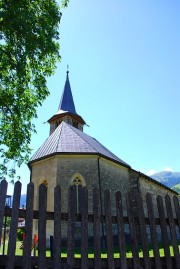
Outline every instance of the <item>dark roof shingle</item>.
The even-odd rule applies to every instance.
[[[56,129],[43,144],[31,158],[29,162],[31,162],[30,163],[35,161],[50,156],[48,155],[63,153],[86,153],[99,154],[111,159],[117,162],[125,165],[130,167],[129,165],[120,159],[100,143],[95,139],[79,130],[64,122],[62,122]]]

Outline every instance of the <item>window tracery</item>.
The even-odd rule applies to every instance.
[[[76,173],[72,178],[70,182],[71,187],[72,186],[75,186],[76,194],[76,213],[81,213],[82,211],[82,189],[85,185],[85,181],[83,177],[78,173]]]

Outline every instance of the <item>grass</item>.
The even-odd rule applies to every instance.
[[[77,258],[81,258],[81,249],[76,247],[74,257]],[[94,252],[93,248],[89,248],[88,251],[88,258],[94,258]],[[114,249],[114,258],[120,258],[119,250],[118,247]],[[127,248],[126,255],[127,258],[131,258],[133,257],[132,252],[129,248]],[[106,249],[102,249],[101,258],[107,258],[107,253]],[[164,249],[161,245],[159,249],[160,257],[164,257]],[[67,250],[64,248],[63,248],[61,253],[61,257],[67,257]],[[154,253],[152,248],[150,246],[149,253],[149,257],[154,257]],[[170,255],[173,256],[174,256],[173,248],[174,247],[170,246]],[[139,253],[139,257],[143,257],[143,252],[140,248]],[[46,256],[49,257],[50,257],[50,250],[47,250],[46,252]]]
[[[16,254],[17,256],[21,256],[23,253],[23,252],[20,248],[22,242],[18,241],[16,243]],[[74,257],[77,258],[81,258],[81,249],[79,248],[75,248]],[[132,252],[129,245],[128,247],[127,245],[126,256],[128,258],[132,258]],[[89,248],[88,251],[88,258],[94,258],[94,250],[93,248]],[[120,256],[118,247],[114,248],[114,258],[119,258]],[[61,255],[62,259],[63,257],[66,258],[67,256],[67,250],[66,248],[62,248]],[[164,250],[162,246],[163,245],[159,245],[159,249],[160,257],[164,257]],[[107,254],[106,249],[102,249],[101,258],[107,258]],[[149,255],[150,257],[154,257],[154,253],[152,248],[153,247],[149,246]],[[46,257],[50,257],[51,255],[50,251],[48,248],[46,251]],[[174,256],[173,248],[174,247],[170,246],[170,255],[173,256]],[[5,254],[7,254],[7,250],[8,242],[6,239],[5,248]],[[143,257],[143,253],[141,249],[139,249],[139,257]],[[3,248],[1,245],[0,252],[1,254],[3,249]],[[38,250],[37,253],[38,255]],[[179,246],[180,248],[180,245]]]

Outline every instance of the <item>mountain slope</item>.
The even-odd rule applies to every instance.
[[[180,172],[173,172],[167,171],[163,171],[159,173],[157,173],[151,176],[154,179],[158,181],[162,184],[163,184],[168,187],[171,188],[176,185],[180,183]]]
[[[179,193],[180,193],[180,183],[175,185],[172,187],[173,190]]]

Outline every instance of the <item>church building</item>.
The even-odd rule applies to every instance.
[[[43,183],[47,185],[47,211],[53,211],[54,205],[53,195],[55,186],[60,185],[62,193],[62,212],[67,212],[68,198],[68,186],[75,185],[77,190],[76,195],[77,202],[76,209],[77,213],[81,213],[81,191],[82,187],[87,186],[89,198],[88,205],[90,214],[92,211],[92,200],[94,187],[98,188],[101,194],[100,196],[103,200],[103,194],[106,189],[110,189],[113,197],[113,193],[117,191],[121,191],[122,195],[131,190],[133,194],[141,193],[144,200],[145,195],[148,191],[154,198],[158,195],[164,196],[167,194],[171,196],[177,193],[149,177],[135,170],[127,163],[115,155],[108,149],[94,138],[83,132],[83,128],[86,122],[76,111],[70,84],[69,79],[69,72],[67,71],[65,84],[58,110],[48,121],[50,125],[50,133],[47,139],[31,158],[28,165],[31,171],[31,180],[34,184],[35,188],[34,203],[34,209],[38,210],[38,186]],[[48,224],[47,229],[48,234],[52,234],[53,225]],[[112,201],[112,213],[115,213],[115,201]],[[123,203],[125,208],[125,201],[123,197]]]

